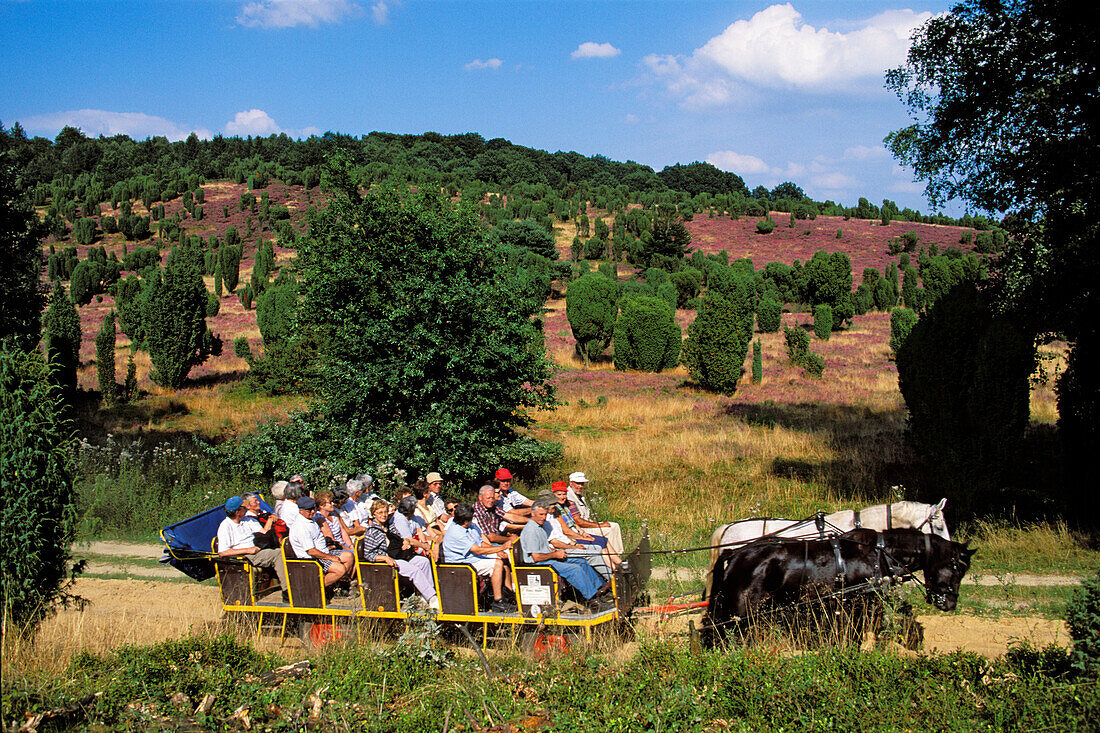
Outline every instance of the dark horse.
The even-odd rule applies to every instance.
[[[879,532],[859,528],[833,539],[815,540],[765,540],[722,552],[712,571],[710,603],[702,621],[701,642],[708,648],[721,641],[731,627],[735,628],[766,603],[779,607],[795,605],[809,597],[822,597],[860,593],[901,581],[917,570],[923,571],[928,601],[941,610],[954,610],[961,580],[969,568],[973,548],[913,529],[896,529]]]

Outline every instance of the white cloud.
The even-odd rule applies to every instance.
[[[379,25],[383,25],[387,23],[389,19],[389,14],[390,8],[384,0],[380,0],[371,6],[371,12],[374,22]]]
[[[753,175],[771,172],[771,167],[764,161],[756,156],[741,154],[731,150],[724,150],[712,153],[705,157],[705,161],[721,169],[736,173],[740,175]]]
[[[857,24],[851,31],[839,32],[808,25],[790,3],[773,5],[744,20],[736,21],[689,56],[651,55],[643,58],[643,65],[674,96],[682,98],[686,107],[702,107],[726,104],[743,95],[751,88],[790,88],[817,92],[849,90],[872,78],[880,82],[884,70],[903,62],[909,46],[912,31],[932,17],[932,13],[897,10],[883,12]]]
[[[502,64],[502,60],[498,58],[490,58],[483,61],[483,60],[479,58],[464,65],[466,71],[489,70],[499,69]]]
[[[589,41],[580,44],[577,49],[571,53],[571,58],[575,59],[598,58],[612,58],[621,54],[621,50],[615,47],[610,43],[598,43]]]
[[[110,136],[121,134],[139,140],[162,135],[172,141],[184,140],[193,131],[201,138],[208,139],[214,137],[209,129],[198,127],[190,127],[164,118],[136,112],[118,112],[90,109],[80,109],[26,117],[19,120],[20,124],[32,134],[42,133],[53,136],[65,126],[76,127],[89,136],[94,137],[101,135]]]
[[[845,149],[844,158],[848,160],[858,160],[862,161],[871,160],[884,160],[890,157],[889,151],[883,146],[873,147],[868,146],[859,145]]]
[[[280,133],[281,129],[269,115],[261,109],[254,109],[238,112],[231,121],[227,122],[224,129],[227,136],[267,136]]]
[[[820,189],[828,189],[832,190],[853,188],[859,185],[859,181],[852,176],[839,172],[833,172],[825,174],[813,176],[810,180],[811,185]]]
[[[639,119],[634,113],[629,113],[625,115],[624,119],[624,123],[633,125],[638,123]]]
[[[242,26],[268,29],[306,26],[315,28],[324,23],[337,23],[347,18],[360,16],[363,12],[363,7],[349,0],[259,0],[242,6],[236,20]],[[388,12],[384,0],[380,0],[371,10],[376,22],[384,23]],[[379,15],[378,6],[381,6],[382,20],[378,21]]]
[[[255,108],[239,112],[224,127],[224,134],[231,137],[236,136],[245,137],[249,136],[258,137],[267,137],[274,134],[284,133],[293,139],[306,138],[312,135],[321,135],[320,129],[314,126],[308,126],[299,129],[283,128],[265,111]]]

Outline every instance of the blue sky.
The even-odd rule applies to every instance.
[[[654,166],[705,160],[741,175],[750,187],[793,180],[815,198],[854,204],[859,195],[928,211],[922,185],[895,164],[880,142],[888,132],[908,123],[905,109],[883,86],[883,71],[903,61],[910,30],[949,5],[945,2],[725,2],[507,2],[387,0],[282,0],[58,3],[0,1],[0,123],[20,122],[28,133],[52,137],[67,123],[90,135],[124,133],[142,139],[150,135],[266,135],[283,130],[294,137],[332,130],[356,135],[371,132],[473,132],[547,150],[571,150]]]

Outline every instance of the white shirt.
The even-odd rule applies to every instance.
[[[500,509],[504,512],[512,511],[518,508],[523,508],[530,503],[527,498],[514,489],[510,489],[508,493],[502,497],[498,505]]]
[[[568,500],[573,501],[576,505],[579,516],[586,520],[591,520],[591,510],[584,497],[577,494],[571,486],[568,490],[567,496]]]
[[[344,524],[350,528],[357,521],[364,525],[360,511],[360,505],[353,500],[349,498],[346,503],[339,508],[339,517],[343,520]]]
[[[297,521],[290,525],[289,537],[291,545],[297,557],[303,559],[310,558],[308,549],[316,549],[328,555],[328,547],[319,525],[315,521],[311,521],[299,515],[304,521]]]
[[[218,546],[219,551],[231,550],[254,547],[255,543],[253,533],[263,530],[261,525],[252,517],[245,516],[240,522],[235,522],[227,516],[220,524],[217,532]]]
[[[289,527],[293,525],[301,515],[295,501],[285,500],[278,505],[276,512],[277,516]]]

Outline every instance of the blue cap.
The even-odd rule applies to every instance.
[[[316,501],[311,497],[306,496],[301,498],[297,499],[297,505],[299,509],[303,509],[308,510],[317,508]]]
[[[231,496],[225,503],[224,508],[227,513],[234,513],[242,506],[243,502],[240,496]]]

